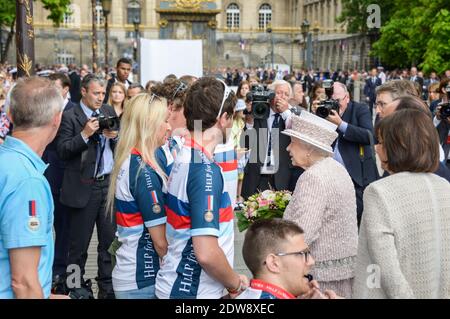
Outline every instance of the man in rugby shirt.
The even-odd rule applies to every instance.
[[[225,287],[231,295],[235,295],[248,285],[248,279],[243,275],[237,274],[233,269],[234,244],[233,221],[233,212],[229,195],[224,189],[224,179],[220,168],[212,156],[217,145],[226,141],[226,130],[231,128],[233,111],[236,101],[234,94],[224,83],[213,78],[201,78],[189,88],[184,105],[184,114],[187,120],[187,127],[190,132],[173,165],[169,182],[166,209],[167,217],[166,233],[168,242],[168,252],[164,259],[156,280],[156,296],[161,299],[190,299],[221,298]]]

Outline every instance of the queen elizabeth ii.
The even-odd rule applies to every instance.
[[[298,116],[293,116],[291,128],[281,132],[291,137],[291,142],[287,149],[291,157],[293,165],[301,167],[306,170],[298,180],[290,202],[286,209],[283,218],[296,222],[305,232],[305,240],[316,262],[311,273],[319,283],[322,289],[334,290],[338,295],[348,298],[352,297],[352,282],[354,275],[355,258],[357,251],[358,235],[356,214],[356,196],[351,178],[344,167],[332,158],[333,151],[331,146],[337,137],[336,125],[310,113],[303,112]]]

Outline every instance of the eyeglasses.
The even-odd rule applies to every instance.
[[[224,86],[224,93],[222,102],[217,116],[217,119],[219,119],[225,102],[229,97],[232,92],[233,94],[233,90],[226,85],[226,83],[219,79],[216,80],[220,81]]]
[[[380,107],[382,109],[388,104],[390,103],[380,102],[382,101],[378,101],[375,103],[376,107]]]
[[[281,257],[285,256],[294,255],[304,255],[305,257],[305,263],[309,262],[308,261],[308,259],[311,253],[308,247],[307,249],[300,251],[296,252],[284,253],[276,253],[273,255]],[[266,264],[265,260],[263,264]]]
[[[179,92],[185,91],[188,87],[185,83],[181,81],[180,83],[174,92],[172,98],[172,100],[174,100],[176,96]]]

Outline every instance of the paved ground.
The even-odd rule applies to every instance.
[[[85,275],[85,279],[91,279],[94,286],[92,286],[95,296],[97,296],[98,289],[95,279],[97,275],[97,246],[98,244],[96,227],[95,229],[91,241],[88,252],[88,257],[85,269],[86,273]],[[244,263],[242,256],[242,248],[245,231],[244,233],[240,233],[237,228],[236,225],[237,218],[235,218],[235,252],[234,263],[236,272],[247,275],[251,279],[251,275]]]

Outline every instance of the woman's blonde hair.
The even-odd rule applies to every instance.
[[[145,164],[148,163],[152,165],[163,180],[163,184],[167,184],[167,176],[156,160],[155,151],[160,147],[157,137],[162,123],[166,121],[167,117],[167,100],[147,93],[141,93],[132,98],[127,104],[127,106],[122,116],[119,136],[119,140],[115,149],[114,166],[111,176],[107,199],[107,207],[108,211],[113,212],[114,206],[114,202],[117,180],[121,167],[131,153],[132,149],[135,148],[140,152],[143,161],[139,170],[144,168]]]
[[[107,104],[113,106],[112,95],[112,91],[114,87],[118,87],[121,88],[124,94],[124,101],[123,99],[122,104],[121,106],[123,111],[127,94],[127,91],[125,85],[119,82],[114,82],[111,87],[109,92],[110,92]]]

